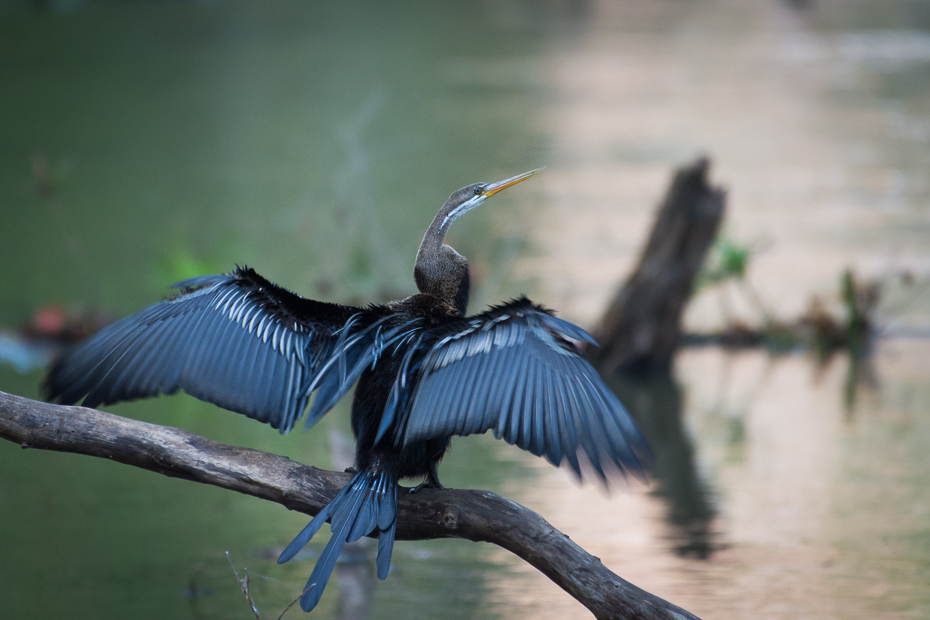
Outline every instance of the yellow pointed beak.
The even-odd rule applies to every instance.
[[[485,197],[489,197],[520,182],[525,180],[541,171],[545,169],[545,166],[512,177],[489,185],[485,187],[483,194]]]

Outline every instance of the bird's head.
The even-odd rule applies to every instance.
[[[419,291],[443,299],[464,314],[467,303],[469,284],[468,268],[466,259],[449,246],[443,245],[446,234],[452,223],[467,212],[481,205],[487,198],[532,176],[544,169],[542,167],[493,183],[476,183],[460,189],[453,193],[439,211],[425,234],[418,252],[414,272],[415,280]]]
[[[454,221],[469,211],[479,206],[488,198],[501,191],[517,184],[540,172],[545,167],[541,167],[494,183],[476,183],[465,187],[458,190],[451,195],[437,215],[433,223],[434,227],[438,223],[438,228],[444,237],[445,233]]]

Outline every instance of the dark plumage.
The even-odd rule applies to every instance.
[[[50,398],[71,405],[82,398],[89,407],[184,390],[193,396],[267,423],[285,433],[292,429],[315,393],[305,424],[309,428],[358,381],[352,408],[352,425],[357,438],[355,476],[282,553],[279,562],[288,561],[330,520],[333,533],[308,582],[300,604],[307,612],[315,607],[344,544],[370,534],[379,537],[378,577],[387,576],[396,527],[397,483],[403,477],[426,477],[426,485],[440,487],[436,469],[453,436],[488,432],[559,466],[565,460],[580,477],[584,460],[605,481],[610,470],[640,471],[637,455],[645,450],[643,440],[623,407],[580,354],[579,343],[593,341],[585,331],[524,298],[466,318],[469,284],[467,260],[442,242],[451,223],[490,196],[538,172],[534,171],[493,184],[474,184],[453,193],[428,228],[418,253],[414,273],[419,293],[394,303],[358,308],[306,300],[262,278],[251,269],[239,268],[230,274],[199,277],[177,283],[181,293],[111,325],[64,354],[52,367],[45,384]]]

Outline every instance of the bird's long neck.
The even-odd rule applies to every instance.
[[[417,254],[414,272],[415,281],[420,292],[438,298],[459,312],[464,315],[468,300],[470,285],[469,271],[466,259],[444,243],[447,230],[456,217],[454,211],[456,205],[449,200],[439,211],[424,236]]]
[[[419,264],[421,255],[425,253],[431,253],[435,254],[439,252],[444,242],[447,233],[452,223],[462,214],[455,212],[458,206],[451,196],[438,212],[424,235],[422,242],[417,255],[417,263]]]

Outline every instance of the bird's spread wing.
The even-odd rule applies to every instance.
[[[642,470],[637,456],[648,452],[644,441],[628,413],[590,365],[580,357],[576,341],[595,342],[583,329],[556,317],[525,299],[494,308],[484,314],[454,322],[442,327],[423,356],[409,361],[416,386],[410,402],[395,409],[407,413],[398,417],[398,441],[408,442],[426,438],[481,433],[491,430],[495,436],[559,465],[565,458],[578,475],[582,475],[578,455],[582,454],[601,478],[606,478],[605,467],[634,472]]]
[[[50,397],[68,405],[82,399],[87,407],[175,392],[180,388],[198,398],[267,423],[287,433],[306,408],[312,391],[318,394],[306,423],[310,425],[332,407],[391,339],[390,329],[385,328],[384,311],[376,307],[360,309],[304,299],[262,278],[250,269],[240,268],[230,274],[198,277],[175,284],[182,293],[120,320],[66,352],[52,367],[45,385]]]

